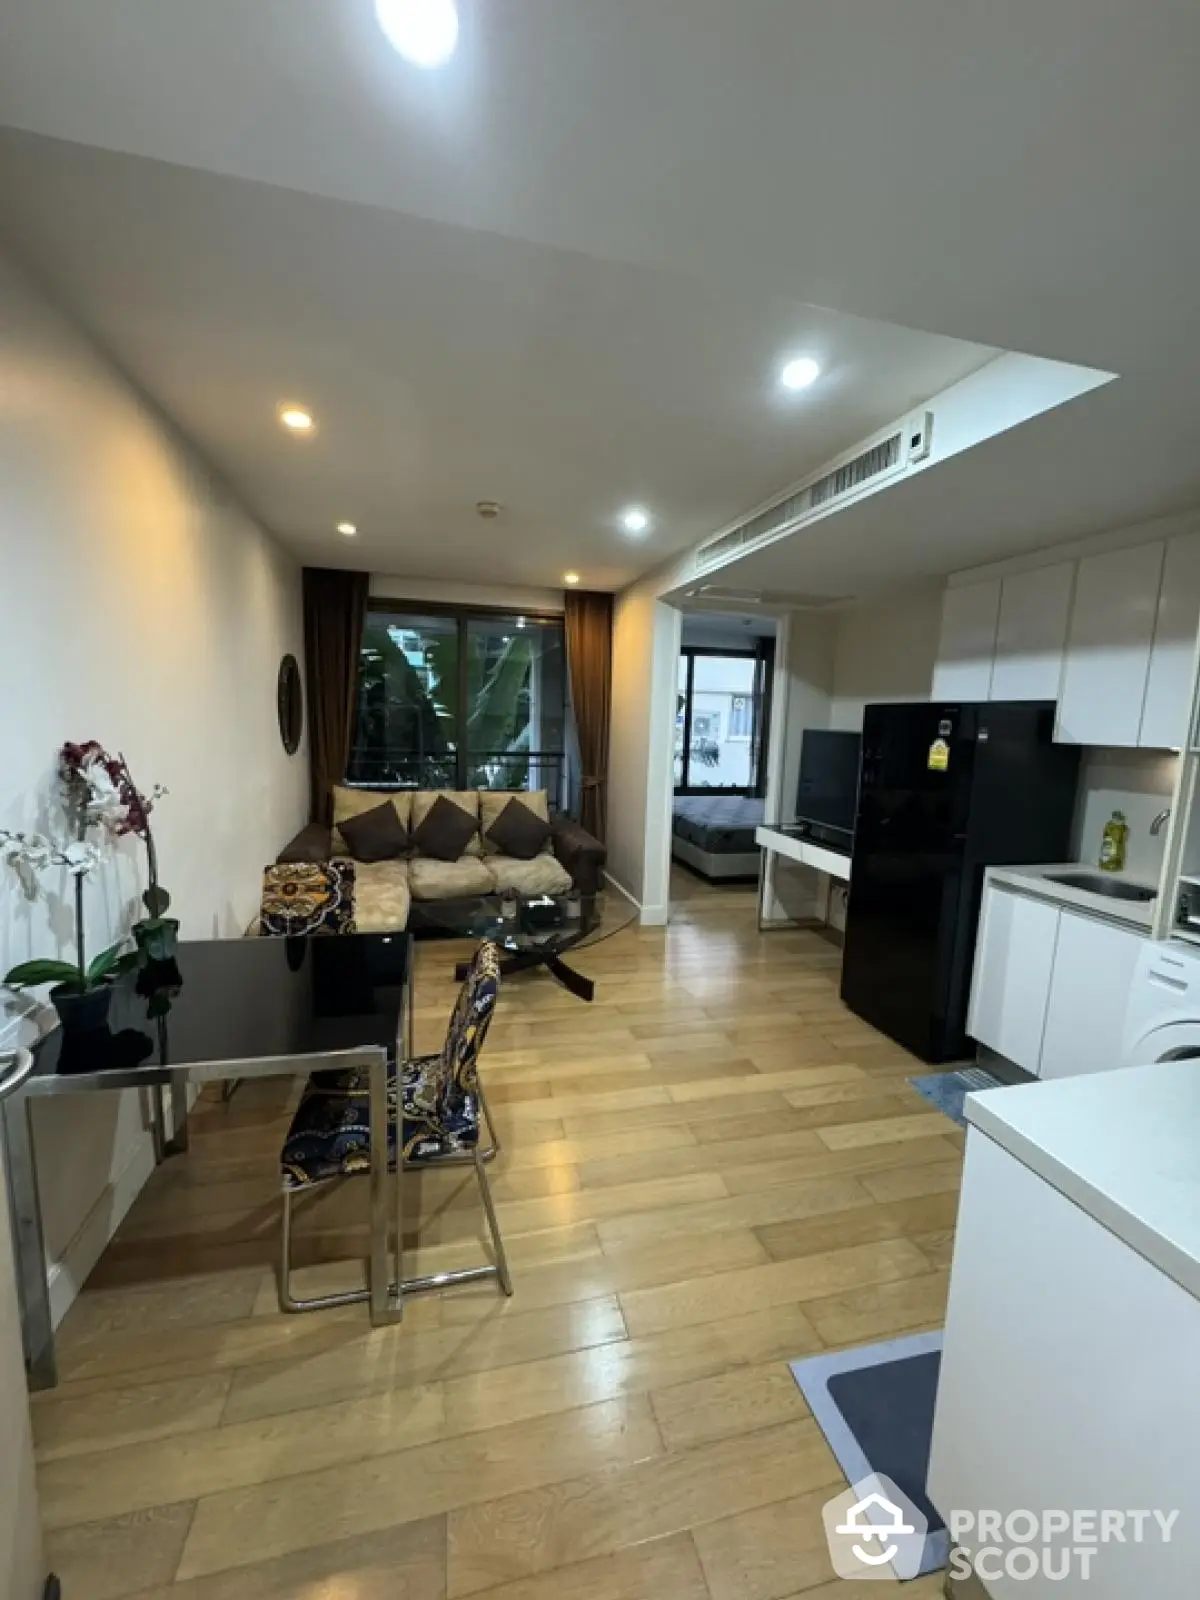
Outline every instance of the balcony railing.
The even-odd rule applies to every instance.
[[[355,750],[347,767],[347,781],[353,785],[370,788],[427,790],[446,789],[546,790],[552,808],[562,809],[568,800],[565,794],[566,757],[564,752],[467,751],[424,755],[387,747]]]

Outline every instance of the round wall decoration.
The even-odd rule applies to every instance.
[[[279,670],[277,688],[277,712],[280,735],[284,748],[289,755],[295,753],[299,746],[302,734],[303,718],[303,690],[299,665],[294,655],[288,654],[282,658]]]

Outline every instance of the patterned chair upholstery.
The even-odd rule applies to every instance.
[[[388,1168],[395,1173],[397,1124],[402,1130],[402,1168],[429,1166],[441,1162],[470,1163],[474,1169],[495,1251],[495,1263],[407,1281],[400,1268],[403,1293],[495,1275],[510,1296],[512,1287],[484,1165],[497,1148],[478,1075],[478,1059],[499,997],[500,951],[488,941],[477,949],[458,995],[442,1051],[403,1064],[398,1077],[395,1063],[389,1064]],[[291,1209],[295,1193],[328,1182],[367,1174],[370,1169],[370,1122],[368,1076],[364,1070],[315,1073],[308,1080],[281,1152],[284,1216],[280,1295],[282,1310],[312,1310],[367,1298],[359,1291],[306,1301],[295,1300],[290,1291]],[[487,1123],[493,1149],[480,1151],[481,1122]]]
[[[400,1076],[404,1161],[410,1166],[473,1153],[480,1137],[480,1097],[477,1062],[499,994],[499,953],[495,944],[484,943],[476,953],[459,994],[442,1052],[406,1063]],[[367,1073],[354,1069],[343,1072],[317,1073],[310,1077],[284,1145],[281,1162],[284,1186],[293,1190],[339,1178],[365,1174],[369,1169],[370,1134]],[[389,1162],[395,1166],[395,1122],[389,1124]],[[395,1107],[396,1073],[394,1065],[389,1069],[389,1097]]]
[[[351,861],[333,861],[322,864],[303,863],[274,865],[264,869],[258,932],[263,936],[284,937],[350,934],[356,932],[355,907],[355,864]]]

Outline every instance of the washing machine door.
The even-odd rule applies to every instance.
[[[1188,1050],[1186,1040],[1173,1034],[1169,1041],[1155,1037],[1162,1031],[1181,1027],[1200,1032],[1200,949],[1177,941],[1147,941],[1141,950],[1130,992],[1121,1057],[1125,1066],[1135,1066],[1169,1058],[1168,1052]]]
[[[1200,1021],[1181,1021],[1150,1029],[1142,1036],[1130,1042],[1127,1050],[1126,1066],[1148,1065],[1168,1061],[1200,1060]]]

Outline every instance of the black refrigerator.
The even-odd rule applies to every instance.
[[[1080,748],[1052,743],[1055,709],[1053,702],[874,704],[865,710],[858,806],[845,936],[841,996],[851,1010],[928,1063],[940,1063],[967,1055],[966,1019],[985,867],[1069,861]]]

